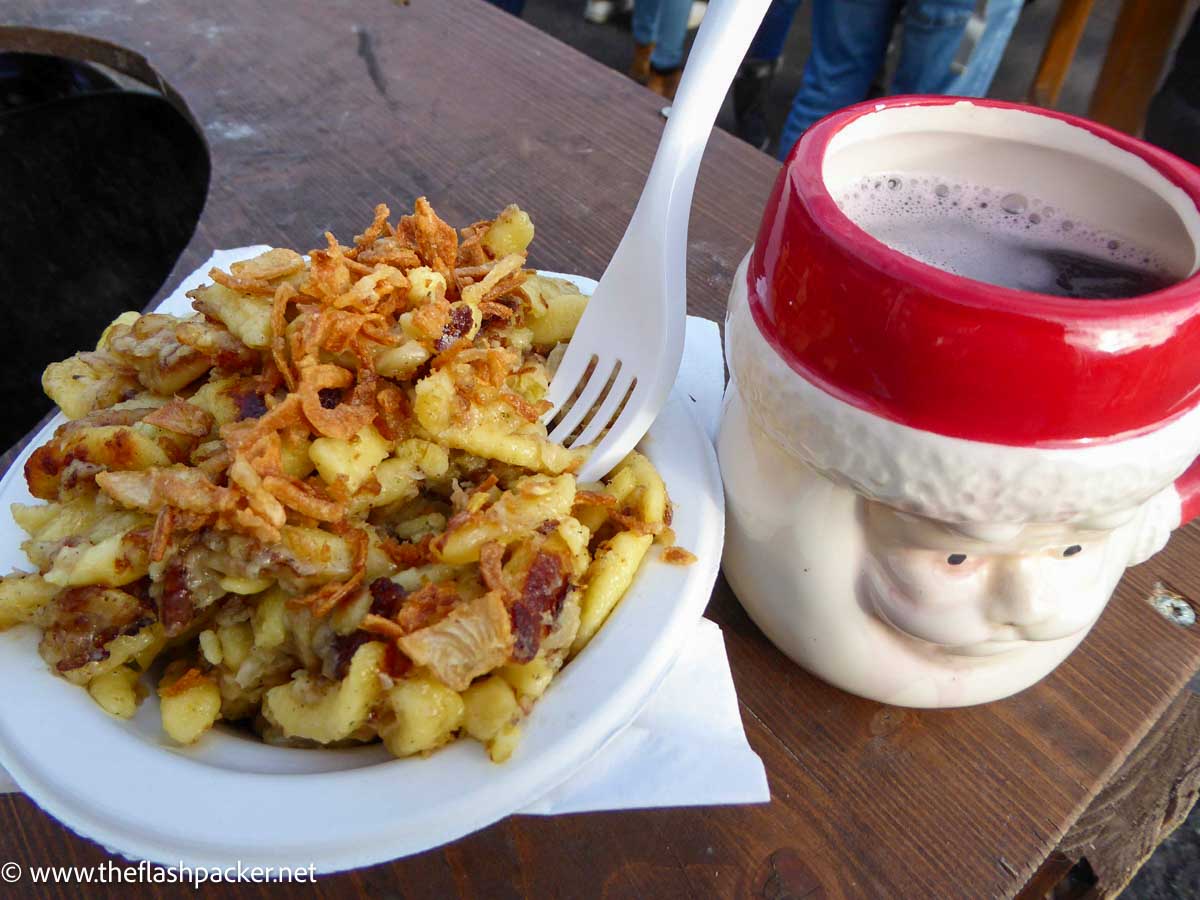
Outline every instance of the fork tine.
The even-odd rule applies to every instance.
[[[599,358],[591,352],[584,349],[581,341],[578,347],[570,345],[549,385],[546,400],[553,405],[543,416],[542,420],[548,427],[562,413],[563,409],[585,377],[593,359],[599,362]]]
[[[583,390],[570,407],[563,414],[561,418],[549,435],[551,442],[564,443],[596,402],[612,376],[614,365],[619,366],[619,361],[599,360]]]
[[[609,392],[575,443],[580,446],[592,443],[616,416],[636,380],[636,376],[631,367],[626,366],[619,371]]]
[[[598,481],[607,475],[634,448],[657,414],[657,410],[653,405],[647,406],[647,394],[654,393],[652,386],[635,379],[626,404],[610,427],[604,438],[595,444],[588,459],[576,474],[578,481]]]

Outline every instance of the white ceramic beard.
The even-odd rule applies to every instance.
[[[1171,482],[1193,458],[1200,439],[1200,414],[1193,413],[1141,438],[1074,451],[1003,447],[917,431],[868,414],[813,386],[790,369],[759,332],[747,306],[745,261],[734,279],[725,331],[731,377],[717,446],[726,490],[727,532],[724,566],[730,584],[755,622],[791,658],[821,678],[855,694],[897,705],[931,708],[970,705],[1009,696],[1046,676],[1076,647],[1101,613],[1125,568],[1159,551],[1180,519],[1180,500]],[[1042,520],[1051,494],[1061,505]]]

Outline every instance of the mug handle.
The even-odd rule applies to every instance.
[[[1175,488],[1180,500],[1180,526],[1200,516],[1200,458],[1197,458],[1174,483]]]

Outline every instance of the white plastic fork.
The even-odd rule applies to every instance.
[[[686,324],[686,265],[688,222],[694,186],[704,149],[729,87],[771,0],[712,0],[692,48],[644,190],[620,243],[601,278],[550,385],[547,398],[553,407],[542,417],[549,427],[551,440],[573,447],[592,443],[608,428],[577,475],[580,481],[597,481],[617,464],[645,434],[666,401],[681,364]]]

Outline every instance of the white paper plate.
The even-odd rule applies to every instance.
[[[723,534],[723,494],[714,450],[681,399],[674,393],[641,447],[663,475],[675,505],[674,527],[680,544],[696,553],[700,562],[686,568],[661,564],[653,551],[625,599],[585,651],[561,672],[525,722],[523,737],[511,760],[502,765],[491,764],[480,744],[463,740],[427,758],[395,760],[380,746],[335,751],[275,748],[219,726],[190,748],[175,747],[162,733],[153,693],[129,722],[107,716],[82,689],[53,675],[37,653],[38,632],[28,625],[0,634],[0,761],[29,797],[68,827],[129,858],[195,866],[313,865],[320,872],[344,870],[416,853],[455,839],[517,812],[566,780],[634,719],[669,669],[706,606],[720,562]],[[28,454],[52,434],[56,419],[31,443],[0,483],[0,571],[30,567],[18,547],[24,536],[7,513],[10,502],[31,502],[22,473]],[[210,266],[253,255],[262,248],[245,248],[233,256],[217,255],[180,286],[161,310],[188,312],[184,291],[203,281]],[[590,293],[595,282],[572,278]]]

